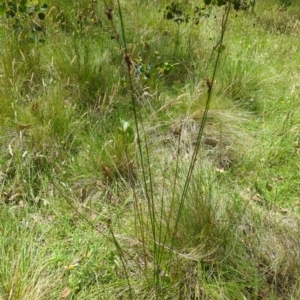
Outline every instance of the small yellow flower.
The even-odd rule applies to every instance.
[[[78,264],[71,264],[69,265],[64,267],[66,270],[70,270],[69,271],[74,269],[80,265]]]

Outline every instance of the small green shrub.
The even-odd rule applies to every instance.
[[[13,29],[14,34],[19,35],[19,39],[24,39],[24,43],[25,42],[45,43],[45,30],[44,21],[46,17],[46,12],[48,9],[48,4],[33,4],[26,1],[28,0],[21,0],[19,1],[10,1],[6,2],[6,16],[8,20],[8,25]]]

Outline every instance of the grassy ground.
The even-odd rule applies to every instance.
[[[254,12],[230,11],[223,44],[218,48],[225,7],[208,7],[200,13],[196,1],[184,1],[175,8],[183,13],[175,14],[170,1],[121,1],[120,11],[116,1],[111,12],[109,3],[84,0],[79,2],[49,0],[48,5],[30,6],[34,13],[19,12],[10,18],[1,15],[0,100],[0,300],[73,299],[257,299],[299,299],[300,236],[299,232],[300,178],[300,108],[299,104],[300,50],[297,41],[300,30],[300,16],[296,4],[282,10],[278,1],[257,1]],[[212,88],[211,101],[201,141],[197,140],[205,112],[205,107],[218,52],[220,60]],[[200,146],[197,161],[193,160],[194,145]]]

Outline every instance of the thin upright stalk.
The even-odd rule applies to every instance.
[[[175,225],[172,237],[171,242],[170,248],[173,249],[178,229],[184,203],[186,198],[193,172],[197,159],[203,135],[209,109],[212,97],[212,92],[214,83],[216,76],[221,54],[223,42],[225,35],[230,10],[231,6],[231,2],[229,2],[224,13],[222,20],[221,36],[219,41],[212,51],[217,50],[217,55],[211,79],[207,78],[207,85],[208,91],[207,98],[203,115],[200,125],[194,150],[192,156],[188,171],[181,196],[178,210],[177,215],[175,221]],[[173,252],[170,252],[171,256]]]
[[[142,118],[141,113],[138,107],[135,90],[131,74],[131,66],[130,55],[128,52],[126,40],[125,29],[120,1],[118,0],[118,13],[119,15],[125,54],[124,58],[127,65],[127,71],[128,76],[131,95],[131,100],[133,112],[135,128],[137,137],[138,152],[139,152],[141,166],[145,193],[147,201],[152,233],[153,245],[154,249],[153,250],[156,257],[159,255],[156,241],[157,239],[156,234],[157,236],[155,205],[153,195],[153,184],[151,166],[150,162],[150,158],[148,150],[149,149],[147,139],[145,135],[143,140],[145,147],[145,157],[143,153],[142,142],[141,137],[140,126],[142,127],[142,131],[145,132]],[[154,261],[155,264],[154,269],[154,276],[157,280],[155,281],[158,282],[159,278],[159,267],[156,258]],[[148,185],[147,174],[149,177],[149,183]],[[145,162],[147,162],[148,168],[146,168]]]

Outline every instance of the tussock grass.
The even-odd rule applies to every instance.
[[[299,115],[299,46],[294,42],[298,31],[298,15],[294,4],[283,12],[276,1],[258,2],[254,13],[229,11],[223,45],[219,45],[224,8],[208,7],[198,21],[196,3],[181,3],[178,8],[189,21],[178,23],[164,17],[169,1],[148,1],[116,2],[110,11],[111,3],[84,0],[79,3],[49,0],[45,21],[37,19],[35,15],[24,17],[16,30],[13,20],[1,16],[0,38],[3,45],[1,51],[0,98],[0,299],[207,299],[211,300],[236,299],[296,299],[300,298],[299,275]],[[47,34],[37,33],[45,42],[32,42],[32,26],[38,22]],[[220,59],[215,79],[210,83],[218,54]],[[205,111],[208,95],[211,101],[207,115]]]

